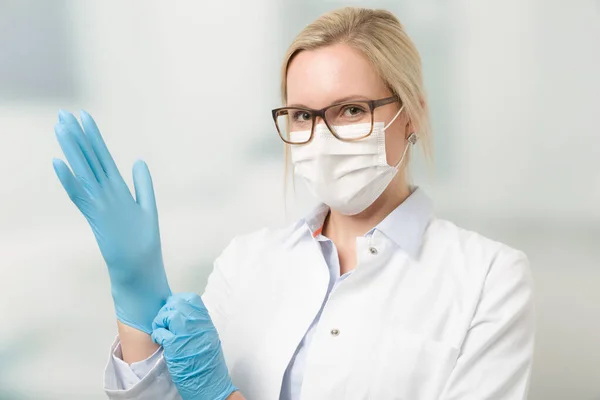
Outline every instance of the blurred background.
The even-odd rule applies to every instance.
[[[417,157],[412,177],[435,200],[437,215],[525,251],[530,256],[536,284],[537,344],[530,399],[600,399],[600,72],[600,0],[509,0],[489,2],[459,0],[326,1],[322,0],[146,1],[0,0],[0,300],[0,399],[101,399],[103,370],[116,329],[106,271],[89,226],[68,199],[53,172],[51,159],[62,155],[52,132],[58,109],[87,110],[95,117],[123,174],[128,180],[134,159],[145,158],[153,174],[160,215],[165,259],[173,290],[202,292],[213,260],[233,236],[265,226],[278,226],[292,221],[314,204],[300,185],[285,199],[283,189],[283,147],[272,124],[270,109],[279,106],[279,61],[296,33],[323,12],[345,5],[384,7],[396,13],[421,51],[432,113],[436,145],[436,166],[428,169]]]

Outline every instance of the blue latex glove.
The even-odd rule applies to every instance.
[[[81,112],[82,127],[72,114],[60,110],[59,121],[55,126],[56,136],[71,169],[61,160],[55,159],[53,163],[56,174],[70,198],[90,224],[109,272],[112,294],[118,319],[123,323],[150,334],[154,317],[171,294],[163,264],[157,211],[151,177],[147,165],[142,161],[137,161],[132,171],[135,189],[135,200],[132,196],[104,142],[95,122],[89,114]]]
[[[232,393],[238,390],[232,383],[224,358],[219,337],[206,308],[198,295],[191,293],[180,293],[170,297],[160,311],[154,320],[152,337],[155,342],[163,347],[165,360],[173,381],[177,387],[181,396],[185,400],[224,400]]]

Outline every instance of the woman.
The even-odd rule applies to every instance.
[[[108,267],[120,333],[106,371],[106,393],[113,399],[310,399],[524,399],[529,385],[534,337],[531,276],[525,254],[434,217],[430,200],[421,189],[409,185],[405,170],[414,144],[430,145],[429,123],[419,55],[400,23],[390,12],[346,7],[323,16],[303,30],[290,47],[283,64],[282,93],[286,106],[272,111],[277,130],[286,144],[294,169],[322,205],[305,218],[282,230],[265,230],[235,238],[216,261],[203,296],[185,294],[172,296],[163,267],[156,209],[150,175],[143,161],[134,165],[135,201],[120,175],[91,116],[82,112],[81,127],[73,115],[61,111],[55,131],[74,174],[64,162],[55,159],[55,171],[68,194],[90,223]]]

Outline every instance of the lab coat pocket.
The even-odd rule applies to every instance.
[[[393,330],[383,335],[377,347],[373,379],[369,399],[420,400],[437,400],[456,362],[459,353],[458,349],[446,343],[434,340],[428,337],[404,331]]]

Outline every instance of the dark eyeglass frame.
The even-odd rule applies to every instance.
[[[272,115],[276,128],[281,139],[286,143],[292,145],[300,145],[305,144],[311,141],[313,137],[316,124],[317,117],[320,117],[334,136],[341,141],[349,142],[361,140],[371,135],[374,125],[374,110],[379,107],[399,101],[402,106],[402,102],[399,96],[395,95],[393,96],[376,100],[362,100],[360,99],[333,104],[324,108],[319,110],[301,107],[281,107],[272,110]],[[325,116],[327,111],[332,108],[346,105],[350,105],[360,103],[368,104],[371,112],[371,124],[369,132],[363,136],[352,138],[343,138],[337,135],[332,127],[327,120]],[[279,113],[287,110],[291,110],[304,111],[311,114],[312,120],[311,132],[309,137],[306,141],[300,142],[292,142],[284,138],[284,136],[281,132],[278,125],[277,120]]]

